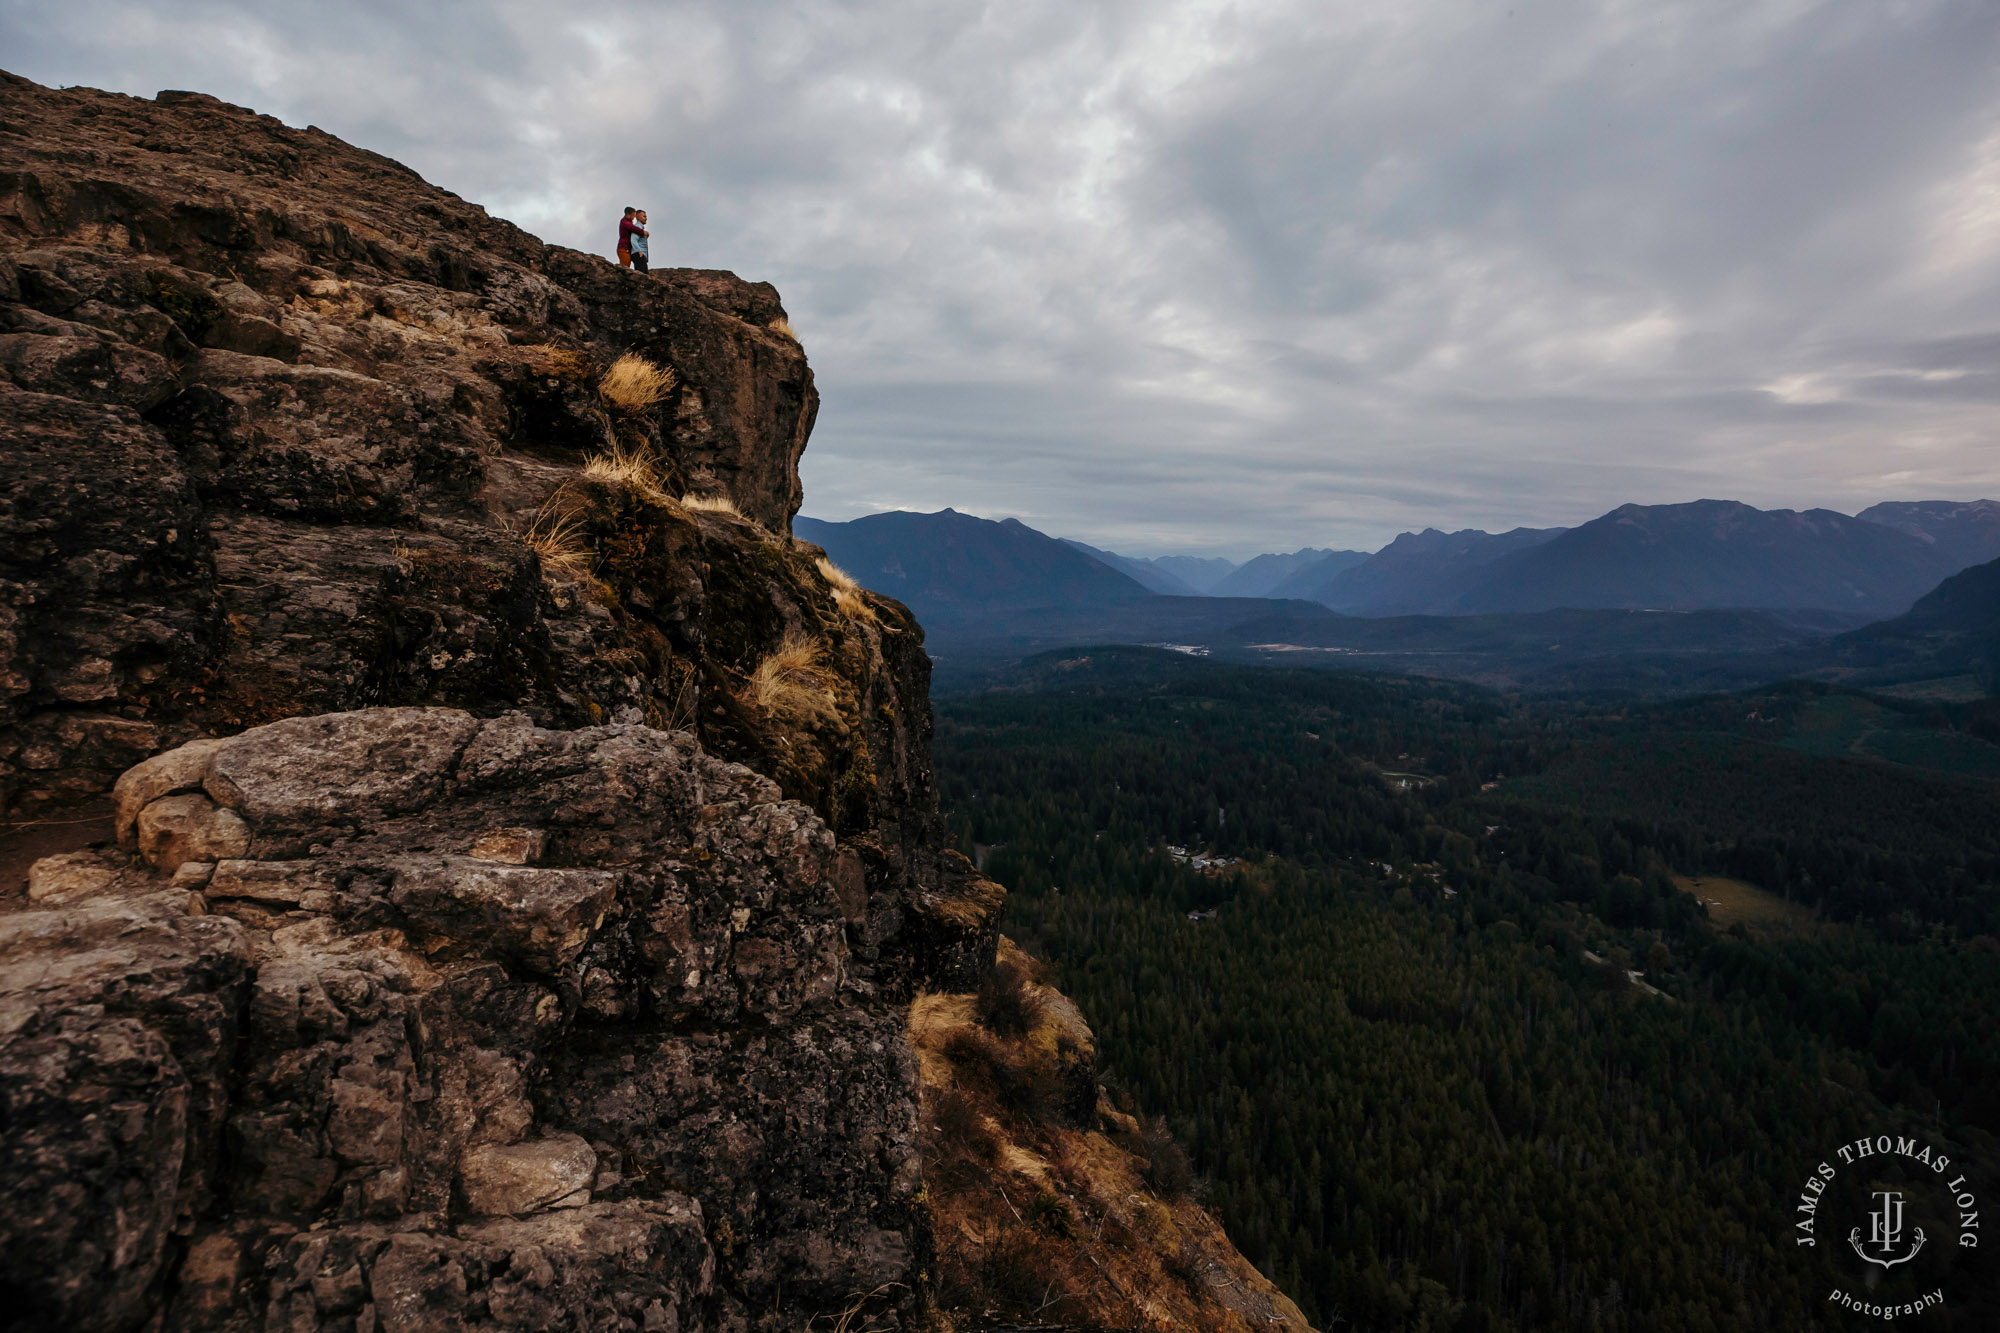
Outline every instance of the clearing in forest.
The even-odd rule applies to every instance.
[[[1749,928],[1803,928],[1813,921],[1813,912],[1804,905],[1789,901],[1744,881],[1716,876],[1692,876],[1676,875],[1673,880],[1679,888],[1695,896],[1706,905],[1711,919],[1719,927],[1724,928],[1740,923]]]

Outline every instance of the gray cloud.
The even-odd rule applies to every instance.
[[[1995,409],[2000,303],[2000,12],[1982,0],[1542,3],[1139,0],[1099,4],[773,3],[329,5],[0,0],[0,43],[17,73],[138,93],[193,86],[382,151],[552,241],[603,251],[621,203],[651,207],[661,261],[728,268],[778,283],[820,376],[825,408],[805,465],[808,512],[839,519],[889,506],[1016,515],[1038,527],[1136,553],[1378,544],[1404,527],[1575,523],[1622,502],[1720,497],[1852,511],[1875,501],[2000,491]]]

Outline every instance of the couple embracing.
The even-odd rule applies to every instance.
[[[622,268],[631,268],[643,273],[649,271],[649,232],[646,225],[648,216],[645,210],[627,206],[619,226],[617,249],[616,253]]]

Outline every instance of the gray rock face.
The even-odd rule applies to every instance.
[[[0,915],[0,1076],[10,1127],[0,1177],[18,1205],[0,1220],[0,1254],[26,1305],[25,1327],[130,1329],[163,1304],[166,1328],[779,1328],[891,1283],[915,1291],[924,1252],[913,1063],[899,1006],[881,1000],[875,969],[848,946],[868,928],[841,899],[843,853],[821,820],[752,771],[699,753],[690,736],[629,724],[562,732],[440,709],[396,708],[288,720],[156,757],[123,780],[121,816],[141,864],[109,851],[52,858],[35,871],[43,893]],[[228,817],[235,841],[211,866],[189,858],[214,843],[147,832]]]
[[[92,873],[86,857],[66,857],[62,879],[92,886],[83,895],[47,894],[0,916],[0,1183],[10,1203],[0,1222],[0,1272],[6,1273],[11,1318],[19,1327],[115,1330],[133,1327],[147,1315],[172,1242],[217,1203],[231,1061],[243,1030],[255,949],[250,930],[231,918],[193,914],[187,893],[170,890],[162,879],[126,870],[121,857],[102,855]]]

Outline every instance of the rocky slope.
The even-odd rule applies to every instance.
[[[48,851],[0,901],[0,1291],[14,1327],[92,1330],[692,1329],[904,1326],[1022,1312],[944,1293],[935,1219],[956,1203],[924,1182],[955,1140],[933,1117],[907,1026],[913,1001],[975,992],[991,972],[1001,897],[937,836],[922,631],[901,605],[860,592],[789,531],[817,395],[772,288],[690,269],[639,275],[538,241],[382,158],[193,93],[139,99],[0,78],[0,794],[12,815],[0,861]],[[1145,1320],[1195,1327],[1245,1326],[1197,1263]],[[1090,1137],[1094,1108],[1039,1102],[1031,1121]],[[634,386],[613,369],[628,354],[673,374]]]

